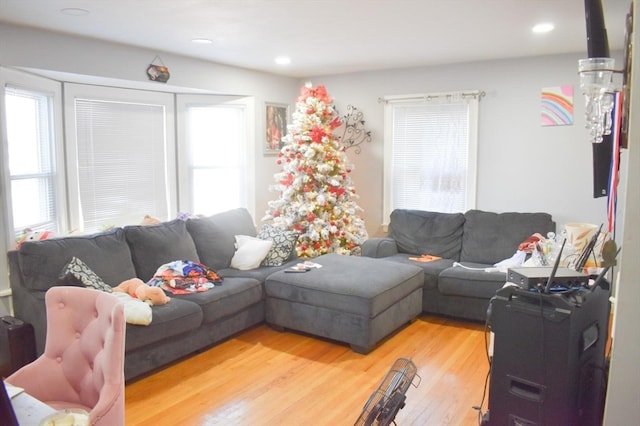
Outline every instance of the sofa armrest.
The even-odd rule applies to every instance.
[[[385,237],[369,238],[364,242],[361,248],[362,256],[376,258],[386,257],[394,255],[398,253],[398,251],[395,240],[391,238]]]

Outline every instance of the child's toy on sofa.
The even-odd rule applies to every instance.
[[[132,278],[121,283],[117,286],[113,288],[114,292],[128,293],[129,295],[147,303],[151,305],[160,305],[168,303],[170,299],[160,287],[153,287],[146,284],[138,278]]]
[[[16,241],[17,245],[16,248],[19,249],[22,244],[26,241],[39,241],[44,240],[53,236],[52,232],[47,230],[39,231],[34,231],[27,227],[23,232],[23,233]]]

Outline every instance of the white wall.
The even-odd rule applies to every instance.
[[[140,84],[142,88],[162,87],[163,83],[151,83],[146,76],[146,68],[158,54],[170,71],[169,85],[180,88],[198,89],[221,94],[247,95],[255,97],[256,115],[256,182],[269,182],[277,170],[274,157],[264,157],[262,150],[264,142],[264,102],[293,104],[298,92],[298,83],[296,79],[202,61],[190,58],[128,46],[8,25],[0,23],[0,39],[12,43],[4,43],[0,53],[0,65],[10,67],[23,67],[123,80]],[[260,219],[266,209],[266,202],[274,196],[261,186],[256,187],[256,220]]]
[[[126,81],[126,87],[138,87],[149,90],[164,89],[167,85],[149,81],[145,70],[158,54],[171,73],[168,85],[177,88],[195,89],[212,93],[245,95],[254,97],[256,112],[255,133],[256,137],[255,164],[255,173],[257,185],[255,193],[256,219],[257,223],[265,212],[267,202],[275,196],[267,190],[277,169],[274,157],[263,157],[264,131],[264,102],[292,104],[299,90],[296,79],[206,62],[162,52],[157,52],[139,48],[8,25],[0,23],[0,38],[3,42],[0,51],[0,66],[18,67],[107,78],[119,84]],[[11,312],[9,298],[6,264],[3,260],[0,264],[0,316]],[[5,252],[4,234],[0,243],[0,251]],[[4,198],[0,187],[0,209],[5,210],[2,205]]]
[[[551,213],[561,229],[562,224],[577,221],[599,224],[606,223],[606,198],[593,199],[592,194],[592,162],[591,147],[584,124],[584,101],[579,89],[577,62],[581,55],[553,56],[460,64],[435,67],[397,70],[319,77],[313,79],[313,84],[324,84],[340,110],[345,110],[349,103],[363,111],[367,129],[372,131],[373,141],[362,148],[362,153],[357,155],[351,150],[347,151],[356,168],[353,175],[356,186],[362,197],[359,204],[366,210],[365,217],[370,234],[382,234],[380,226],[386,218],[382,218],[383,104],[378,102],[378,98],[387,95],[411,94],[457,90],[482,90],[487,93],[480,103],[477,208],[492,211],[542,211]],[[567,84],[574,85],[574,124],[570,126],[544,127],[540,126],[541,88]]]
[[[382,189],[382,127],[383,107],[376,99],[385,95],[479,89],[488,93],[481,102],[477,208],[495,211],[546,211],[552,213],[559,225],[573,221],[601,223],[606,220],[605,199],[591,198],[591,150],[583,124],[584,105],[578,88],[577,61],[582,55],[577,54],[410,69],[312,78],[314,85],[325,84],[340,110],[345,111],[349,103],[363,111],[367,129],[372,131],[373,141],[363,147],[361,155],[347,151],[356,168],[353,175],[370,234],[380,234]],[[621,169],[624,189],[620,204],[627,207],[627,214],[620,208],[620,217],[624,218],[625,233],[620,237],[624,245],[621,260],[613,353],[605,425],[635,424],[640,416],[640,371],[637,367],[640,338],[636,328],[640,320],[640,286],[637,281],[640,274],[638,238],[640,225],[638,220],[640,171],[639,144],[640,113],[632,117],[631,147],[628,152],[629,172],[624,164]],[[144,71],[157,52],[43,32],[0,24],[0,40],[12,40],[0,49],[0,65],[38,68],[146,82]],[[265,124],[260,112],[265,101],[292,104],[303,81],[204,62],[159,52],[164,62],[171,70],[171,85],[235,94],[255,95],[257,111],[256,136],[259,140]],[[545,128],[540,126],[540,88],[573,83],[575,108],[573,126]],[[274,157],[263,157],[259,148],[256,152],[256,222],[266,207],[266,202],[277,195],[267,191],[276,170]],[[640,110],[639,55],[636,48],[632,104],[633,111]],[[640,44],[640,36],[636,19],[634,35],[635,47]],[[4,287],[4,277],[0,277],[0,290]]]
[[[640,25],[636,6],[634,7],[633,54],[629,135],[628,164],[627,173],[621,177],[626,181],[626,191],[620,195],[625,199],[624,224],[624,234],[622,238],[622,251],[620,257],[619,277],[616,288],[616,300],[614,314],[614,327],[610,374],[605,412],[604,425],[609,426],[638,424],[640,415],[640,370],[637,363],[640,358],[640,334],[637,329],[640,322],[640,247],[640,178]]]
[[[372,131],[373,138],[357,156],[351,149],[348,154],[355,167],[353,178],[360,197],[359,203],[365,210],[363,215],[370,235],[380,235],[382,231],[382,186],[383,104],[378,102],[379,96],[477,89],[487,92],[480,104],[478,187],[477,208],[494,211],[545,211],[552,214],[561,230],[562,224],[576,221],[600,224],[606,221],[606,199],[592,199],[591,149],[584,126],[584,103],[578,87],[577,61],[581,54],[459,64],[444,66],[316,77],[311,80],[314,85],[325,84],[339,110],[345,112],[349,103],[363,111],[367,129]],[[7,45],[0,53],[0,65],[37,68],[128,80],[149,84],[145,74],[146,67],[158,53],[171,72],[170,85],[230,94],[256,96],[256,222],[260,221],[268,201],[278,196],[267,190],[277,169],[274,158],[262,155],[263,113],[264,101],[293,104],[299,89],[305,81],[195,60],[165,53],[0,24],[0,38],[19,41]],[[543,128],[540,124],[540,92],[543,87],[574,84],[575,125]]]

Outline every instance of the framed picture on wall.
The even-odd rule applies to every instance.
[[[288,120],[289,106],[286,104],[271,103],[267,102],[265,105],[265,136],[264,151],[265,155],[275,155],[280,151],[284,144],[282,138],[286,135]]]

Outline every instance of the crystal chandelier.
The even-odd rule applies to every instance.
[[[579,60],[580,87],[586,99],[586,108],[585,112],[586,120],[586,128],[590,131],[591,142],[600,144],[603,140],[603,135],[607,135],[611,133],[611,114],[614,104],[614,98],[613,93],[615,89],[612,79],[614,71],[615,62],[613,58],[602,57],[604,58],[588,58]]]

